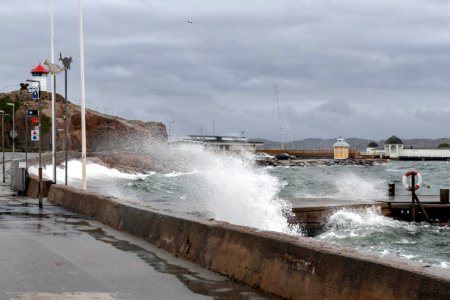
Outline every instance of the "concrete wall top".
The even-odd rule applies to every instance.
[[[198,219],[159,211],[143,205],[122,200],[61,185],[52,185],[48,198],[52,202],[92,217],[116,229],[128,232],[144,239],[180,257],[193,261],[202,266],[272,294],[289,299],[447,299],[450,294],[450,272],[446,269],[438,268],[388,255],[382,256],[375,253],[336,246],[310,238],[267,231],[211,220]]]

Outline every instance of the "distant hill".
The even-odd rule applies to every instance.
[[[303,140],[298,140],[293,142],[294,146],[289,142],[284,142],[284,149],[331,149],[333,144],[337,141],[334,139],[308,138]],[[428,149],[432,149],[437,148],[439,144],[446,143],[450,143],[450,138],[441,138],[439,139],[402,139],[405,148],[410,148],[411,146],[414,148]],[[376,142],[382,148],[385,140],[372,140],[357,138],[346,138],[346,141],[350,144],[350,148],[353,149],[365,150],[368,144],[372,141]],[[280,142],[273,141],[264,139],[255,139],[256,141],[260,141],[265,144],[261,148],[268,149],[280,149],[281,147]]]

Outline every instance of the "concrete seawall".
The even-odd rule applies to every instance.
[[[202,266],[272,294],[289,299],[447,299],[450,294],[450,275],[447,269],[442,269],[387,256],[382,258],[378,255],[323,243],[312,238],[298,237],[233,225],[223,222],[189,218],[150,209],[150,208],[94,193],[83,192],[77,189],[60,185],[52,185],[48,197],[49,201],[94,218],[116,229],[124,231],[140,237],[180,257],[193,261]]]

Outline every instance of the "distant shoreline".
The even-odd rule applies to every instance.
[[[325,166],[332,166],[336,165],[347,166],[372,166],[386,163],[388,161],[385,159],[348,159],[344,160],[324,159],[305,159],[283,160],[278,160],[274,160],[264,161],[257,161],[257,165],[262,166],[293,166],[302,167]]]

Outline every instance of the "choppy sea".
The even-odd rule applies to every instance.
[[[302,230],[288,225],[286,218],[290,212],[290,198],[330,198],[354,200],[386,199],[388,182],[395,182],[397,186],[396,194],[407,194],[401,183],[402,176],[407,168],[416,168],[421,173],[424,183],[418,195],[439,195],[439,188],[450,188],[450,164],[446,162],[414,162],[390,161],[372,166],[265,167],[257,167],[250,155],[245,157],[229,154],[210,152],[200,147],[190,146],[180,146],[148,151],[154,155],[155,170],[139,174],[129,174],[94,164],[88,164],[88,189],[139,202],[162,210],[173,211],[192,216],[211,218],[236,224],[295,235],[302,235]],[[339,210],[332,215],[327,222],[325,232],[313,238],[331,243],[372,251],[383,254],[390,254],[450,269],[450,228],[427,224],[411,223],[393,220],[382,216],[376,208],[353,210]],[[69,162],[69,184],[80,186],[81,162],[74,160]],[[64,182],[64,170],[58,169],[58,182]],[[50,177],[52,171],[49,167],[43,171]]]

